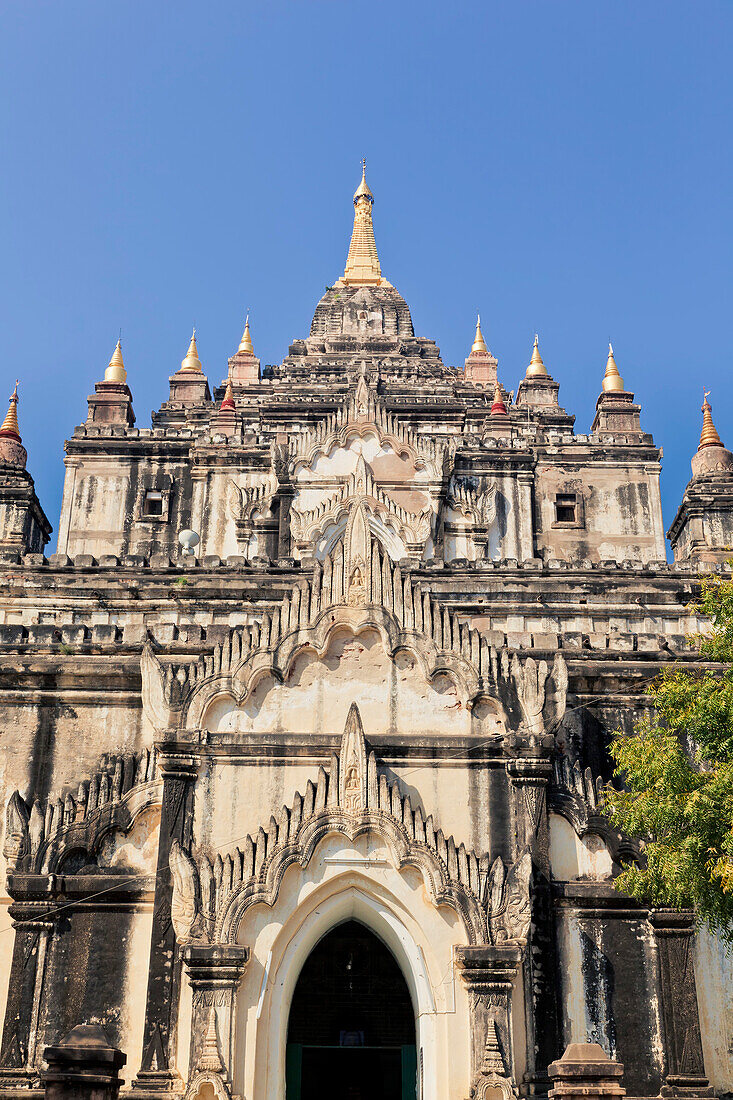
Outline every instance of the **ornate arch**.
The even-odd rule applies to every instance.
[[[324,535],[329,526],[346,526],[352,511],[363,504],[371,516],[401,541],[406,551],[421,551],[432,528],[433,511],[429,504],[416,512],[400,506],[379,486],[363,456],[359,455],[356,468],[341,485],[331,492],[314,508],[300,510],[296,498],[290,512],[292,534],[299,543],[315,545]],[[392,560],[398,560],[398,556],[391,552]],[[372,525],[372,533],[379,536]]]
[[[16,790],[7,805],[4,853],[10,870],[16,872],[54,872],[72,852],[84,853],[95,859],[105,838],[113,831],[128,834],[141,814],[152,806],[161,805],[163,784],[156,774],[155,750],[144,750],[135,757],[111,757],[104,759],[100,769],[88,779],[81,781],[74,796],[68,790],[44,803],[36,798],[29,807]]]
[[[400,456],[407,456],[414,462],[416,469],[426,469],[433,480],[441,481],[453,455],[449,445],[441,445],[418,435],[406,427],[394,416],[387,412],[381,400],[371,390],[366,376],[362,374],[349,400],[335,412],[330,414],[314,428],[292,440],[290,454],[290,471],[293,476],[304,466],[311,466],[319,454],[330,454],[338,447],[345,447],[353,434],[363,436],[369,432],[374,432],[382,445],[387,444]]]
[[[438,601],[373,542],[364,521],[357,527],[358,512],[343,543],[292,590],[273,613],[263,612],[261,623],[232,630],[210,655],[194,662],[162,664],[148,642],[141,658],[143,706],[156,729],[199,729],[208,704],[225,693],[241,704],[264,674],[283,681],[298,653],[308,646],[323,656],[333,630],[344,627],[356,634],[370,627],[379,632],[386,650],[392,657],[402,648],[416,655],[428,680],[443,672],[453,677],[469,710],[481,699],[492,700],[512,725],[537,745],[550,722],[558,723],[564,714],[568,673],[562,654],[556,654],[552,665],[488,645],[486,638]]]
[[[594,779],[590,768],[582,769],[577,759],[572,765],[567,757],[556,755],[553,764],[553,781],[549,801],[550,809],[561,816],[571,825],[579,839],[594,835],[602,839],[615,862],[638,861],[642,855],[638,841],[615,829],[601,810],[603,782],[599,777]]]
[[[303,795],[297,794],[290,808],[285,807],[253,836],[248,837],[243,847],[213,858],[204,849],[194,857],[174,841],[171,851],[173,886],[172,920],[179,940],[227,944],[236,943],[240,923],[248,908],[255,904],[275,905],[286,869],[296,864],[306,868],[324,837],[338,832],[351,840],[371,831],[382,837],[398,870],[410,865],[421,872],[427,892],[436,906],[448,905],[460,916],[468,944],[526,940],[529,925],[530,853],[526,850],[509,869],[499,856],[491,863],[488,853],[480,856],[443,834],[430,816],[425,818],[419,805],[413,810],[409,796],[403,796],[397,781],[389,782],[365,740],[358,708],[352,703],[338,756],[333,756],[328,769],[320,767],[316,783],[309,781]]]

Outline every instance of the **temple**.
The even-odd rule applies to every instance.
[[[0,432],[0,619],[4,896],[0,930],[0,1098],[39,1097],[43,1051],[79,1024],[98,1024],[127,1057],[125,1090],[132,1098],[184,1097],[188,1100],[360,1100],[507,1100],[548,1094],[548,1069],[569,1043],[593,1042],[624,1063],[627,1096],[699,1098],[733,1090],[730,1054],[733,972],[722,946],[684,911],[648,909],[613,888],[622,862],[644,857],[636,841],[614,831],[602,813],[601,788],[611,778],[608,737],[645,714],[644,688],[667,661],[697,662],[689,635],[706,627],[691,608],[701,570],[728,573],[733,535],[733,458],[718,435],[706,393],[700,447],[669,537],[675,559],[668,563],[660,495],[660,456],[610,346],[592,425],[582,434],[559,400],[559,365],[544,361],[538,336],[518,373],[491,354],[480,318],[463,367],[445,366],[434,339],[416,335],[407,301],[382,274],[364,165],[344,272],[316,304],[311,326],[277,365],[260,364],[249,320],[228,364],[211,365],[196,331],[150,426],[138,425],[131,400],[136,370],[118,345],[66,447],[66,474],[56,553],[45,554],[51,530],[26,467],[17,385]],[[653,384],[618,357],[624,374],[639,389]]]

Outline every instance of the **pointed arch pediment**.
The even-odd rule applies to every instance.
[[[567,667],[559,652],[550,667],[546,661],[520,657],[508,649],[491,646],[483,635],[438,601],[372,540],[365,572],[354,585],[354,562],[347,556],[344,542],[293,589],[272,614],[264,612],[261,622],[232,630],[222,643],[216,645],[211,655],[192,662],[163,665],[148,643],[141,658],[143,706],[153,727],[198,730],[212,700],[227,694],[240,705],[265,674],[284,683],[298,654],[309,648],[323,658],[334,632],[343,628],[356,635],[370,629],[380,634],[385,650],[393,659],[402,649],[414,654],[429,682],[444,673],[454,680],[462,705],[470,712],[482,699],[494,703],[506,717],[506,724],[535,744],[564,714],[567,686]]]
[[[328,415],[317,426],[291,441],[290,466],[292,475],[296,476],[302,467],[312,467],[319,454],[330,454],[338,447],[345,448],[351,435],[363,436],[370,432],[374,432],[381,444],[390,446],[397,455],[407,456],[413,461],[416,470],[425,470],[432,479],[441,480],[450,452],[450,448],[419,436],[388,411],[370,386],[366,375],[361,375],[349,399],[335,412]]]
[[[412,508],[404,507],[375,480],[371,467],[361,453],[357,456],[355,467],[340,485],[323,493],[314,507],[303,507],[303,496],[307,500],[310,494],[296,494],[290,513],[291,531],[299,546],[313,545],[316,549],[316,556],[323,557],[324,553],[319,553],[319,544],[328,538],[329,531],[337,533],[327,542],[326,549],[331,550],[337,538],[341,536],[350,519],[352,511],[363,504],[369,514],[372,533],[382,543],[394,561],[423,549],[432,528],[435,514],[429,498],[423,493],[413,492],[414,504]],[[401,547],[402,553],[397,553],[397,547]]]
[[[397,870],[410,866],[417,869],[434,904],[450,906],[461,918],[469,944],[526,938],[528,926],[524,916],[529,906],[529,853],[525,853],[508,869],[499,856],[491,863],[488,854],[478,855],[444,834],[440,828],[402,793],[398,779],[390,782],[365,739],[358,708],[351,706],[339,751],[294,800],[238,847],[224,854],[201,851],[195,858],[178,847],[171,857],[174,888],[172,911],[186,914],[186,922],[178,927],[185,939],[219,943],[236,943],[240,922],[251,905],[275,905],[286,870],[296,865],[306,869],[322,839],[338,833],[352,842],[365,833],[376,833],[383,841]]]

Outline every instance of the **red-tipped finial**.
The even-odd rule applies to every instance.
[[[502,397],[501,388],[497,379],[495,387],[494,398],[490,413],[492,415],[507,415],[507,410]]]

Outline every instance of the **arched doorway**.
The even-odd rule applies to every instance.
[[[288,1025],[286,1080],[286,1100],[388,1100],[416,1100],[416,1058],[414,1010],[408,988],[397,962],[386,946],[365,926],[353,920],[337,926],[319,941],[303,966],[293,996]]]

